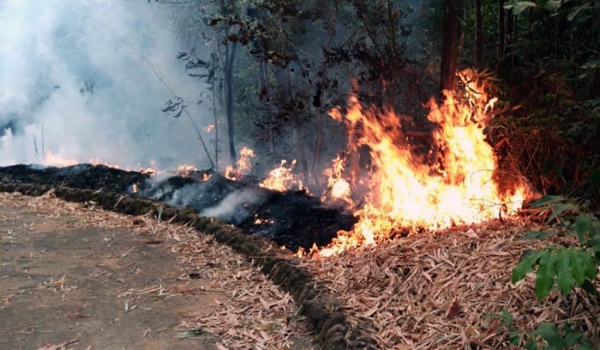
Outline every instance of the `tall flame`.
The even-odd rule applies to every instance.
[[[486,95],[483,83],[466,77],[472,77],[467,70],[462,76],[466,85],[464,95],[457,99],[453,93],[445,92],[445,103],[440,105],[432,98],[429,103],[429,120],[437,124],[434,135],[441,165],[433,169],[413,154],[406,144],[398,116],[390,112],[379,114],[371,110],[364,111],[356,97],[350,97],[348,113],[343,117],[337,109],[331,112],[332,118],[343,121],[347,125],[350,135],[354,138],[349,147],[349,153],[355,153],[359,147],[368,146],[370,153],[370,176],[365,185],[367,189],[363,206],[354,212],[360,219],[350,232],[342,231],[330,246],[318,251],[319,256],[329,256],[351,248],[372,245],[390,238],[399,228],[443,229],[454,225],[477,223],[497,217],[500,210],[516,211],[524,200],[525,189],[519,186],[512,194],[502,194],[491,177],[497,163],[492,147],[486,143],[482,128],[488,118],[488,110],[495,100]],[[339,181],[339,159],[331,172],[334,186]]]
[[[252,171],[252,166],[251,159],[255,157],[255,154],[253,150],[247,147],[243,147],[240,151],[240,158],[236,162],[235,168],[230,165],[225,168],[224,175],[227,178],[231,180],[238,180]]]

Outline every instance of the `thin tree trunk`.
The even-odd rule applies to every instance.
[[[474,51],[474,66],[477,68],[481,68],[482,60],[483,36],[482,15],[481,4],[481,0],[474,0],[475,20],[475,37],[474,42],[475,40]]]
[[[498,31],[497,54],[497,59],[496,72],[499,73],[503,64],[504,59],[505,43],[505,17],[504,0],[498,0]]]
[[[265,59],[264,57],[259,61],[260,73],[260,77],[259,78],[261,86],[260,87],[260,93],[266,92],[268,95],[268,82],[269,84],[268,72]],[[268,146],[271,155],[274,151],[275,136],[273,130],[273,113],[267,110],[268,124]],[[267,98],[266,96],[263,98]]]
[[[508,53],[508,59],[504,58],[507,63],[509,58],[511,63],[514,67],[514,56],[511,51],[512,44],[515,42],[515,24],[514,17],[511,10],[506,10],[505,13],[505,57]]]
[[[215,172],[219,171],[218,159],[219,147],[219,135],[218,120],[217,103],[216,98],[217,100],[216,81],[216,77],[213,77],[212,86],[212,104],[214,120],[215,141],[215,150],[214,148],[215,156]],[[217,57],[213,54],[212,67],[214,73],[217,69]]]
[[[390,75],[388,78],[388,84],[386,84],[387,102],[389,111],[394,111],[395,105],[395,100],[396,74],[400,74],[397,70],[398,65],[397,63],[398,58],[396,42],[397,41],[396,34],[396,23],[397,21],[393,13],[395,6],[393,1],[388,0],[386,5],[387,7],[387,12],[389,28],[388,29],[390,36],[390,41],[389,45],[390,45],[392,51],[392,55],[388,58]]]
[[[457,63],[457,48],[458,44],[457,39],[458,25],[457,4],[457,0],[444,0],[443,33],[441,70],[440,91],[440,98],[444,99],[443,91],[448,90],[453,91],[455,86],[455,78]]]
[[[227,61],[225,74],[226,92],[226,109],[228,128],[228,133],[230,157],[231,162],[234,164],[237,158],[235,147],[234,110],[233,100],[234,95],[233,84],[233,66],[235,58],[237,43],[233,42],[231,45],[231,52],[227,56]]]
[[[299,159],[300,167],[304,177],[304,182],[306,183],[308,179],[309,173],[308,164],[306,156],[306,152],[305,139],[303,136],[301,122],[300,117],[302,112],[297,110],[296,106],[294,106],[291,111],[294,122],[294,126],[297,138],[297,142],[299,155]],[[294,96],[293,90],[293,86],[291,74],[289,69],[285,69],[286,87],[286,96]]]

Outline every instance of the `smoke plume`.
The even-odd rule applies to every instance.
[[[169,167],[183,163],[191,163],[199,167],[208,167],[207,158],[200,147],[196,133],[186,118],[175,119],[164,114],[161,110],[165,102],[174,97],[172,91],[184,100],[190,113],[200,128],[209,124],[209,110],[195,103],[204,87],[197,81],[187,76],[175,56],[178,49],[175,33],[164,15],[166,8],[146,1],[76,0],[0,0],[0,166],[18,163],[45,163],[47,153],[84,162],[90,159],[101,159],[106,162],[130,167],[145,166],[154,160],[159,167]]]

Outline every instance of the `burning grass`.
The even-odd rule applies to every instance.
[[[554,236],[551,241],[522,240],[524,231],[538,229],[535,224],[516,222],[508,224],[489,222],[461,230],[455,229],[442,234],[417,234],[380,245],[375,248],[346,253],[328,258],[305,259],[301,263],[335,294],[339,295],[350,322],[365,333],[373,334],[381,349],[510,349],[508,330],[499,328],[500,321],[485,315],[502,313],[503,308],[514,316],[519,332],[531,331],[544,321],[554,322],[564,320],[593,329],[585,301],[577,294],[569,301],[554,292],[543,302],[536,301],[534,286],[534,275],[530,274],[525,281],[514,285],[509,281],[513,269],[525,249],[539,249],[550,243],[575,244],[577,239],[564,236]]]

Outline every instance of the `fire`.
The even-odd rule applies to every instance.
[[[412,153],[406,144],[398,116],[390,112],[379,114],[371,110],[363,110],[355,96],[351,98],[348,112],[344,117],[337,109],[330,112],[333,119],[344,121],[352,138],[348,148],[349,154],[357,154],[358,147],[367,146],[370,150],[369,180],[364,183],[367,188],[363,206],[354,212],[360,219],[350,232],[340,231],[332,244],[316,253],[320,256],[330,256],[346,250],[373,245],[388,239],[400,228],[416,228],[434,230],[447,228],[455,225],[479,223],[497,217],[502,209],[510,213],[519,209],[525,197],[525,190],[521,185],[511,194],[502,194],[492,179],[492,174],[496,166],[496,159],[492,148],[485,140],[482,128],[489,116],[488,112],[495,99],[488,97],[483,83],[475,79],[469,70],[460,75],[466,86],[463,96],[457,97],[452,93],[446,92],[444,105],[438,105],[434,99],[430,99],[428,119],[438,125],[434,135],[441,165],[432,169]],[[337,157],[328,173],[331,195],[341,193],[342,198],[348,197],[349,184],[340,178],[344,168]]]
[[[184,177],[188,177],[190,174],[191,173],[198,170],[195,166],[191,165],[189,165],[183,164],[185,165],[180,165],[177,167],[176,174]]]
[[[44,156],[43,165],[50,166],[63,167],[75,165],[79,164],[84,163],[95,165],[102,165],[113,168],[117,169],[121,169],[121,165],[110,163],[99,158],[91,158],[86,161],[81,161],[75,158],[67,158],[60,155],[56,155],[50,150],[46,151]],[[150,166],[145,167],[138,163],[136,171],[152,176],[158,173],[162,173],[157,169],[155,161],[150,161]],[[127,171],[131,171],[130,167],[122,168]]]
[[[209,133],[213,130],[215,129],[215,125],[214,124],[210,124],[203,128],[203,131],[207,133]]]
[[[328,179],[328,185],[329,191],[321,197],[321,201],[324,202],[330,198],[334,200],[342,200],[351,207],[354,205],[351,196],[351,192],[350,183],[343,178],[344,166],[344,160],[339,154],[332,162],[332,167],[325,170],[324,174]]]
[[[56,166],[60,167],[65,166],[70,166],[75,165],[80,163],[77,159],[73,158],[66,158],[59,155],[55,155],[52,151],[46,151],[44,155],[44,159],[43,161],[44,165],[52,166]]]
[[[255,157],[255,154],[253,150],[247,147],[243,147],[240,151],[240,157],[237,161],[235,167],[230,165],[225,168],[225,177],[231,180],[237,180],[244,176],[249,174],[252,170],[252,166],[251,159]]]
[[[304,189],[303,184],[298,175],[293,173],[293,170],[296,164],[296,160],[293,160],[289,167],[286,166],[287,162],[286,160],[282,160],[280,166],[270,171],[269,175],[267,177],[263,182],[259,184],[261,187],[277,191],[283,192],[290,189],[296,189],[300,190]]]

